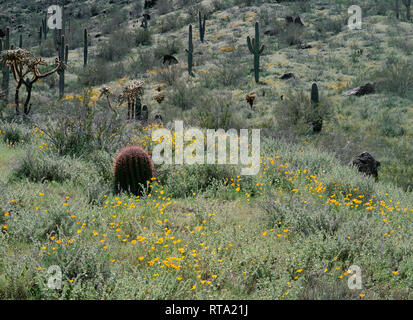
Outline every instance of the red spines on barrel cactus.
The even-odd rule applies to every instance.
[[[114,162],[114,166],[115,188],[117,192],[128,192],[137,196],[142,194],[143,189],[141,185],[146,186],[146,184],[154,175],[154,165],[148,153],[142,148],[138,146],[129,146],[122,149],[115,158]]]

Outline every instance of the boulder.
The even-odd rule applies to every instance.
[[[292,73],[287,73],[283,74],[280,78],[280,79],[284,80],[286,79],[295,78],[295,75]]]
[[[369,176],[373,176],[377,181],[378,177],[378,169],[381,165],[380,162],[375,160],[371,154],[367,152],[363,152],[352,162],[353,166],[357,167],[359,172],[361,172]]]
[[[367,84],[360,86],[344,93],[343,96],[350,96],[352,95],[361,96],[369,94],[375,93],[375,91],[374,84],[368,83]]]

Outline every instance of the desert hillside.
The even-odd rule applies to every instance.
[[[349,29],[351,1],[175,0],[142,1],[102,0],[74,1],[1,1],[0,5],[0,299],[413,299],[413,219],[413,25],[407,0],[398,1],[378,0],[358,0],[362,15],[361,29]],[[197,128],[206,134],[207,130],[260,129],[260,159],[258,175],[242,175],[243,165],[197,164],[148,164],[159,141],[153,141],[151,134],[158,129],[174,130],[177,119],[187,128]],[[56,4],[63,8],[63,30],[49,29],[47,7]],[[58,266],[62,273],[61,288],[56,290],[48,289],[49,267]],[[361,269],[362,288],[350,289],[347,281],[354,273],[354,265]],[[126,146],[141,146],[126,166],[122,161],[133,148],[119,154]],[[359,156],[366,151],[375,159],[366,164]],[[175,135],[171,142],[174,156],[178,139]]]

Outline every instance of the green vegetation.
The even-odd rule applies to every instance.
[[[323,2],[323,9],[317,1],[292,1],[277,3],[261,0],[161,1],[153,8],[143,10],[140,2],[92,0],[65,4],[65,29],[59,41],[46,27],[45,7],[26,1],[2,1],[0,29],[6,33],[1,45],[2,57],[24,37],[24,49],[44,59],[37,72],[44,76],[30,92],[31,114],[16,114],[16,104],[10,104],[18,83],[9,82],[10,70],[2,65],[0,107],[0,299],[413,299],[412,217],[413,213],[413,66],[412,62],[413,24],[403,1],[396,12],[392,0],[360,0],[363,15],[362,30],[347,29],[349,0]],[[119,190],[113,161],[124,147],[140,145],[151,157],[155,144],[150,134],[158,128],[169,128],[175,119],[183,120],[186,128],[215,129],[261,129],[261,159],[259,175],[242,177],[239,165],[155,165],[153,179],[142,178],[139,191],[129,194],[130,186]],[[378,180],[362,175],[348,163],[365,150],[381,163]],[[61,290],[48,289],[49,267],[54,265],[61,267],[63,277]],[[347,285],[352,265],[361,267],[362,289],[350,290]],[[361,96],[343,96],[345,92],[371,82],[376,92]],[[300,16],[305,26],[285,22],[285,16]],[[132,177],[138,165],[133,157],[125,171]],[[55,62],[56,57],[67,62],[64,70]],[[152,18],[141,26],[144,12]],[[255,25],[255,38],[246,40]],[[280,78],[292,72],[294,77]],[[58,65],[59,74],[51,73]]]

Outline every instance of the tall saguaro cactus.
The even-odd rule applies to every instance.
[[[399,1],[401,0],[395,0],[395,5],[396,17],[398,20],[400,15],[399,10]]]
[[[39,34],[38,41],[40,47],[42,43],[42,31],[43,27],[41,26],[40,25],[39,32]]]
[[[407,21],[410,21],[411,17],[411,0],[402,0],[402,1],[406,8],[406,17]]]
[[[319,109],[319,92],[318,87],[316,83],[313,83],[312,87],[311,92],[312,120],[313,132],[317,133],[321,132],[323,124],[323,119]]]
[[[205,14],[203,18],[202,17],[201,12],[199,12],[199,23],[200,35],[200,39],[203,44],[204,40],[206,28],[206,22],[207,18]]]
[[[65,67],[64,64],[62,64],[58,71],[59,77],[59,97],[60,99],[63,98],[64,94],[65,79],[64,75],[65,71]],[[65,61],[65,37],[63,34],[60,39],[60,44],[58,49],[59,55],[59,60],[61,61]]]
[[[8,102],[9,92],[9,88],[10,68],[5,65],[3,65],[3,74],[2,91],[3,91],[6,103]],[[5,37],[3,50],[9,50],[10,48],[10,30],[8,26],[6,29],[6,35]]]
[[[192,31],[192,25],[189,25],[189,30],[188,45],[188,49],[186,49],[186,50],[188,57],[188,72],[190,76],[194,76],[193,71],[192,73],[193,59],[193,50]]]
[[[88,34],[87,29],[84,29],[84,67],[86,67],[88,62]]]
[[[47,24],[47,15],[46,17],[42,19],[42,29],[44,40],[48,39],[47,38],[48,29]]]
[[[261,47],[260,42],[259,25],[257,21],[255,24],[255,38],[250,38],[248,35],[247,40],[248,47],[250,51],[254,56],[254,69],[255,79],[256,83],[259,83],[260,62],[260,56],[262,53],[265,47],[263,44]]]

